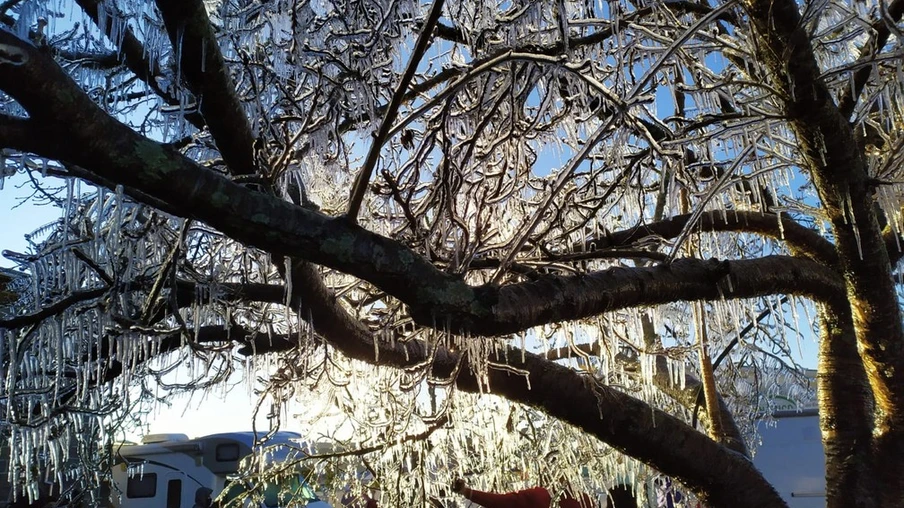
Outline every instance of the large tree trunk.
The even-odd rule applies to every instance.
[[[835,237],[840,269],[844,276],[857,347],[875,402],[872,442],[874,460],[872,473],[878,481],[880,506],[899,506],[904,486],[904,475],[900,474],[904,459],[904,338],[898,301],[891,272],[891,264],[875,211],[873,192],[862,153],[847,118],[841,114],[824,82],[797,4],[791,0],[748,0],[746,4],[758,43],[757,56],[769,70],[771,85],[778,91],[783,110],[797,138],[805,167],[810,173]],[[850,374],[855,381],[860,379],[860,371],[850,358],[850,346],[839,350],[828,344],[821,363],[832,369],[853,369]],[[827,458],[829,471],[834,473],[847,468],[834,446]],[[822,409],[824,422],[837,422],[839,406],[834,404]],[[831,505],[844,505],[831,499]]]
[[[818,378],[818,396],[820,411],[820,423],[826,459],[826,487],[828,508],[869,507],[879,506],[871,445],[873,403],[864,369],[856,348],[856,339],[848,307],[842,302],[834,305],[829,304],[823,305],[820,314],[821,327]]]

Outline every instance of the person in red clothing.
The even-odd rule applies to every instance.
[[[519,491],[501,494],[480,491],[469,488],[463,479],[458,479],[453,482],[452,490],[462,495],[469,500],[486,508],[550,508],[552,504],[552,498],[548,490],[543,487],[535,487]],[[559,499],[558,504],[559,508],[594,508],[594,504],[588,495],[582,494],[580,500],[574,497],[567,488]]]

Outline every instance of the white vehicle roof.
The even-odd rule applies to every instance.
[[[238,463],[255,450],[265,451],[268,460],[274,461],[286,459],[293,452],[303,453],[308,450],[299,433],[282,431],[269,436],[265,441],[261,442],[265,434],[248,431],[212,434],[191,439],[183,434],[154,434],[143,437],[141,444],[129,443],[122,443],[113,451],[123,462],[133,462],[133,458],[139,460],[155,456],[177,453],[195,456],[202,456],[202,463],[216,473],[231,473],[237,471]]]

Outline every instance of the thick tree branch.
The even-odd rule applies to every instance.
[[[535,355],[507,347],[499,355],[499,360],[527,372],[526,377],[514,375],[508,370],[489,370],[489,387],[492,392],[514,401],[540,408],[549,414],[579,427],[624,452],[650,464],[662,472],[679,480],[716,506],[781,506],[776,493],[759,475],[747,459],[719,445],[680,421],[608,386],[598,384],[570,369]],[[379,343],[379,359],[375,358],[374,336],[340,306],[330,290],[324,286],[319,274],[310,264],[299,262],[292,267],[292,305],[301,308],[301,317],[309,321],[331,344],[349,357],[368,362],[397,367],[416,365],[429,360],[427,347],[419,341]],[[448,376],[455,371],[462,358],[440,347],[433,354],[431,368],[433,375]],[[455,385],[465,391],[480,392],[486,389],[477,380],[465,359]],[[735,485],[749,485],[757,485],[756,491],[740,493],[732,490]],[[717,480],[710,475],[716,470],[725,475]],[[720,489],[711,486],[724,483],[732,488]],[[712,471],[706,465],[719,464]],[[688,469],[686,459],[695,464]],[[562,397],[563,392],[575,397]]]
[[[623,393],[595,382],[564,366],[543,360],[534,355],[525,354],[521,362],[521,352],[505,351],[507,363],[512,367],[529,371],[530,386],[521,376],[491,370],[490,387],[494,393],[522,403],[541,408],[549,414],[581,428],[623,452],[650,464],[663,473],[679,480],[694,491],[703,495],[705,502],[714,506],[779,506],[783,504],[771,488],[750,479],[758,476],[752,463],[741,455],[728,450],[673,417]],[[751,491],[730,493],[720,487],[723,481],[746,489],[747,481],[760,485],[755,492]],[[719,481],[713,481],[712,471],[721,471]],[[710,486],[698,485],[701,480]]]
[[[486,317],[463,314],[430,314],[428,308],[410,302],[413,311],[420,310],[428,314],[417,318],[422,326],[465,331],[475,335],[491,336],[512,333],[543,324],[580,319],[620,309],[655,305],[679,301],[710,300],[754,297],[782,293],[803,295],[817,300],[830,302],[844,300],[843,282],[837,274],[811,261],[782,256],[769,256],[753,260],[724,261],[683,259],[669,265],[635,268],[614,268],[585,275],[569,276],[545,276],[535,281],[504,286],[471,288],[496,302]],[[267,285],[246,285],[237,291],[246,300],[279,302],[283,294],[279,286]],[[465,327],[454,320],[468,321],[471,326]],[[418,284],[414,279],[408,279],[408,284]]]
[[[661,304],[676,301],[713,300],[724,298],[747,298],[771,294],[792,293],[816,299],[837,299],[843,295],[841,280],[834,272],[812,261],[782,256],[769,256],[755,260],[728,261],[681,259],[668,265],[634,268],[614,268],[585,275],[563,277],[547,276],[535,281],[494,288],[476,288],[484,299],[493,297],[492,315],[485,318],[472,317],[472,333],[487,335],[510,333],[540,324],[578,319],[624,308]],[[411,314],[417,318],[417,308],[413,307]],[[422,323],[427,317],[420,317]]]
[[[834,246],[815,231],[800,224],[786,215],[758,212],[736,211],[732,210],[720,211],[708,211],[700,215],[697,226],[702,232],[724,232],[728,231],[754,233],[786,242],[795,255],[802,255],[830,266],[836,266],[838,261]],[[630,245],[642,241],[649,236],[670,239],[679,236],[692,214],[683,214],[659,221],[607,234],[603,237],[572,246],[574,252]]]
[[[207,124],[219,150],[231,173],[237,175],[247,175],[256,173],[253,143],[254,139],[249,121],[236,94],[232,79],[226,66],[202,0],[158,0],[157,4],[161,12],[178,59],[182,75],[187,82],[189,89],[197,96],[200,111]]]
[[[46,144],[47,136],[53,136],[55,132],[41,123],[24,118],[14,117],[0,114],[0,148],[8,148],[15,147],[21,151],[30,152],[35,152]]]
[[[542,409],[552,416],[579,427],[621,451],[650,464],[662,472],[682,482],[714,506],[762,507],[784,505],[774,490],[744,456],[719,445],[674,417],[612,388],[595,382],[590,378],[536,355],[507,347],[497,359],[526,372],[526,376],[514,375],[508,370],[490,369],[489,386],[491,392],[513,401]],[[235,341],[251,343],[258,352],[295,347],[287,337],[256,334],[238,326],[227,327],[202,327],[197,339],[200,344]],[[389,345],[381,343],[379,365],[406,367],[429,361],[428,348],[419,341]],[[375,364],[373,339],[369,332],[362,330],[354,335],[343,335],[330,343],[349,357]],[[447,376],[455,370],[462,358],[440,347],[432,357],[432,373],[439,376]],[[487,387],[481,385],[466,364],[459,371],[455,386],[464,391],[482,393]],[[174,350],[182,344],[177,334],[161,339],[158,347],[161,352]],[[111,365],[101,382],[109,382],[121,373],[121,365]],[[344,310],[326,316],[330,322],[343,321]],[[719,478],[713,478],[711,471],[719,471]]]

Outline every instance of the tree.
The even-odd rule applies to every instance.
[[[498,454],[455,452],[498,437],[426,439],[436,429],[461,438],[472,410],[494,404],[511,409],[511,439],[532,422],[547,422],[521,453],[509,442],[500,448],[519,461],[565,435],[582,445],[562,454],[573,469],[606,446],[676,479],[711,506],[779,506],[784,503],[750,463],[732,411],[750,410],[749,399],[730,391],[745,373],[782,367],[762,344],[784,344],[788,328],[819,335],[818,388],[829,506],[896,506],[903,488],[904,346],[894,269],[900,257],[901,67],[900,2],[632,2],[343,2],[158,0],[154,5],[123,0],[59,2],[12,0],[0,4],[0,89],[5,95],[0,133],[8,168],[67,181],[55,196],[65,217],[32,252],[18,256],[33,278],[32,306],[3,321],[6,414],[13,428],[14,456],[40,452],[85,425],[107,438],[109,424],[143,399],[130,392],[150,374],[160,379],[185,357],[204,367],[188,388],[221,383],[238,357],[269,357],[264,381],[272,401],[283,401],[304,388],[321,387],[369,424],[358,429],[375,440],[371,466],[384,475],[405,455],[377,452],[394,443],[419,442],[421,475],[396,475],[397,483],[421,488],[418,494],[390,493],[389,499],[425,502],[448,478],[450,461],[503,483],[507,466]],[[734,339],[740,344],[722,369],[709,356]],[[704,432],[690,425],[701,391]],[[816,318],[789,318],[808,304]]]

